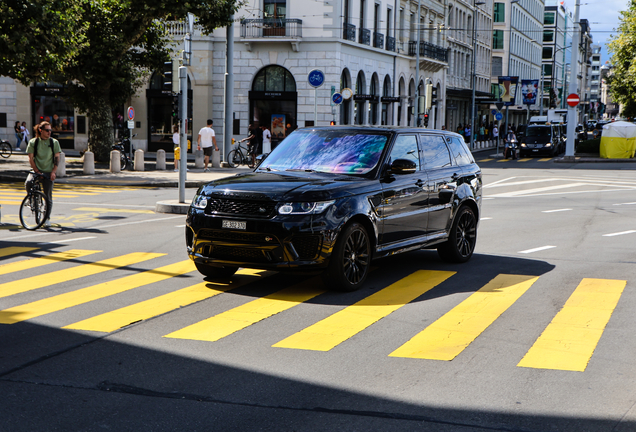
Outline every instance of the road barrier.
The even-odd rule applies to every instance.
[[[83,173],[86,175],[93,175],[95,174],[95,170],[94,153],[89,151],[86,151],[83,156],[84,161],[83,166]]]
[[[159,149],[156,153],[156,170],[166,170],[166,155],[165,150],[161,149]]]
[[[117,150],[112,150],[110,153],[110,172],[113,173],[117,173],[121,172],[121,155],[119,151]]]
[[[60,154],[58,167],[56,171],[56,177],[61,178],[65,177],[66,175],[65,157],[65,153],[61,152]]]
[[[141,149],[136,149],[134,155],[134,171],[144,171],[144,151]]]

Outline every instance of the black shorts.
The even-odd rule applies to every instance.
[[[211,157],[214,147],[212,146],[208,146],[210,147],[205,147],[203,148],[204,156],[206,156]]]

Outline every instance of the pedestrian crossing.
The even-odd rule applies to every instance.
[[[0,284],[0,331],[30,320],[65,311],[63,328],[67,330],[104,333],[109,333],[221,295],[232,295],[235,291],[274,276],[277,272],[241,269],[229,280],[200,282],[183,287],[188,275],[199,278],[194,265],[189,259],[145,270],[134,270],[132,274],[112,279],[105,273],[107,281],[77,289],[83,278],[134,265],[167,256],[161,253],[138,252],[100,259],[102,251],[73,249],[61,252],[48,252],[35,248],[1,247],[0,276],[14,275],[14,279]],[[471,344],[490,328],[498,325],[498,320],[535,285],[541,276],[531,275],[498,274],[481,287],[470,287],[470,280],[466,280],[468,294],[432,323],[409,322],[407,328],[423,327],[404,339],[398,348],[386,353],[388,358],[428,361],[452,361],[471,348]],[[624,280],[584,278],[536,340],[518,341],[528,345],[526,354],[510,364],[516,367],[584,372],[628,283]],[[368,295],[361,291],[354,294],[363,297],[349,305],[333,305],[328,315],[274,343],[271,348],[329,353],[364,332],[370,332],[386,318],[408,305],[425,313],[427,301],[415,301],[428,293],[433,293],[462,276],[453,271],[418,270]],[[312,305],[320,296],[329,295],[319,277],[308,277],[304,280],[295,279],[289,286],[279,286],[275,292],[253,297],[237,306],[210,316],[192,316],[183,327],[164,335],[165,340],[176,339],[214,343],[251,327],[258,331],[271,317]],[[174,285],[170,292],[110,310],[106,301],[90,309],[92,316],[73,322],[72,308],[167,281]],[[21,298],[33,293],[42,293],[37,300],[19,303]],[[125,297],[118,297],[118,306],[125,304]],[[76,281],[73,289],[67,288],[70,281]],[[35,269],[46,273],[30,275]],[[20,255],[29,253],[27,258],[19,259]],[[99,259],[88,263],[87,257]]]
[[[56,183],[53,192],[53,197],[54,201],[58,199],[77,198],[96,196],[107,194],[116,194],[125,191],[133,191],[139,188],[100,186],[87,186],[66,184]],[[26,194],[24,183],[5,183],[0,185],[0,205],[14,205],[19,206]]]

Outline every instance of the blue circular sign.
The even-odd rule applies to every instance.
[[[325,77],[323,72],[317,69],[313,69],[315,70],[310,71],[308,77],[308,81],[310,85],[316,88],[321,86],[324,82],[325,81]]]
[[[332,99],[333,103],[337,104],[341,104],[343,101],[343,97],[341,93],[340,93],[337,92],[332,95]]]
[[[495,118],[497,121],[501,121],[503,117],[502,113],[498,112],[495,116]]]
[[[498,111],[496,109],[492,109],[494,110],[491,110],[491,114],[494,115],[496,115]]]

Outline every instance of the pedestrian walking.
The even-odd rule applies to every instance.
[[[199,149],[203,149],[204,153],[204,172],[209,172],[208,166],[209,160],[212,155],[212,145],[215,151],[219,151],[217,145],[215,136],[215,132],[212,128],[213,122],[212,118],[207,120],[207,125],[200,130],[198,136],[197,144]]]
[[[53,187],[59,162],[61,150],[59,142],[55,139],[51,137],[52,128],[49,122],[43,120],[35,129],[35,137],[30,140],[26,148],[26,153],[28,154],[30,166],[35,173],[40,173],[44,174],[43,185],[43,191],[47,198],[48,207],[52,210],[53,201],[52,196]],[[34,180],[34,175],[29,172],[25,185],[27,192],[30,190]],[[51,211],[49,211],[49,218],[45,223],[44,227],[50,227],[50,217]]]
[[[267,154],[271,153],[271,133],[267,127],[266,126],[262,126],[263,139],[263,143],[262,150],[263,154]]]
[[[22,137],[22,133],[21,128],[20,121],[16,121],[14,127],[15,134],[16,140],[16,150],[20,150],[20,144],[23,138]]]
[[[26,122],[22,122],[21,128],[22,132],[22,137],[25,144],[25,149],[29,142],[30,138],[30,133],[27,127],[27,126]]]

